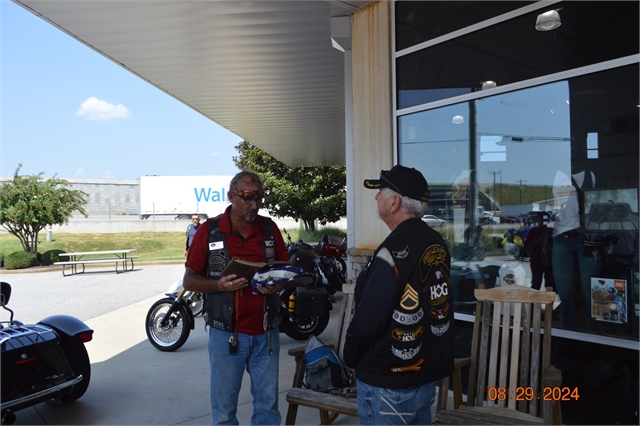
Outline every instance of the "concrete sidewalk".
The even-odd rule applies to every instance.
[[[166,353],[157,350],[148,342],[144,329],[145,316],[150,306],[163,295],[159,294],[86,321],[95,330],[94,340],[86,344],[92,363],[92,375],[89,388],[83,397],[69,406],[52,406],[45,403],[17,412],[16,425],[77,425],[81,424],[104,425],[178,425],[210,425],[212,421],[209,403],[209,372],[206,334],[202,317],[198,317],[196,326],[185,345],[179,351]],[[284,422],[288,406],[285,396],[292,383],[294,368],[294,359],[286,354],[290,348],[305,344],[281,334],[280,374],[279,383],[279,407]],[[237,415],[241,424],[250,424],[252,409],[248,377],[245,373]],[[319,424],[319,411],[300,406],[296,424]],[[336,303],[332,312],[332,320],[320,339],[331,343],[340,303]],[[334,424],[358,424],[357,418],[341,415]],[[335,295],[340,302],[342,292]]]

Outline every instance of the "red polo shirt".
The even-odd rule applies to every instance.
[[[231,258],[239,258],[251,261],[263,261],[264,245],[262,235],[264,228],[262,221],[258,219],[254,220],[254,225],[246,239],[241,236],[236,230],[231,228],[230,213],[231,205],[219,218],[218,229],[226,235],[226,246]],[[237,331],[253,336],[265,333],[263,322],[264,295],[254,295],[249,286],[235,292],[234,303],[233,326],[237,325]],[[206,221],[199,226],[191,244],[185,266],[189,267],[202,275],[206,274],[208,255],[208,248],[209,222]],[[281,233],[274,221],[273,225],[276,245],[276,261],[289,261],[289,256]]]

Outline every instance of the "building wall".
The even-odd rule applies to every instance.
[[[355,191],[355,249],[374,249],[390,232],[376,214],[375,191],[365,189],[362,182],[368,178],[376,178],[382,168],[388,170],[394,165],[393,146],[393,127],[391,49],[391,11],[394,3],[383,1],[371,5],[353,16],[352,27],[353,109],[354,188],[349,190]]]
[[[88,202],[85,207],[85,210],[89,216],[94,215],[102,215],[109,214],[114,215],[137,214],[140,206],[140,187],[138,179],[75,179],[66,179],[75,189],[80,190],[88,194],[87,198]]]
[[[85,206],[85,210],[88,215],[105,215],[110,214],[114,215],[133,214],[138,214],[140,203],[140,187],[138,179],[73,178],[63,178],[67,180],[73,189],[82,191],[87,194],[87,203]],[[0,183],[12,181],[12,177],[0,177]]]

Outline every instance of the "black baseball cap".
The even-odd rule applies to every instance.
[[[428,184],[422,173],[414,168],[408,168],[401,165],[396,165],[390,170],[381,170],[379,179],[368,179],[364,181],[365,188],[372,189],[389,188],[402,195],[410,198],[425,202],[429,200],[430,196],[430,192],[428,189]]]

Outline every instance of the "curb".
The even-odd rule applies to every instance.
[[[37,273],[46,272],[57,271],[61,271],[61,266],[34,266],[34,267],[22,269],[11,270],[7,270],[4,268],[0,268],[0,275],[9,274]],[[165,265],[179,264],[183,264],[186,262],[183,260],[166,260],[164,261],[152,261],[136,262],[135,267],[142,266]],[[97,265],[87,265],[85,269],[101,268],[101,266]]]

